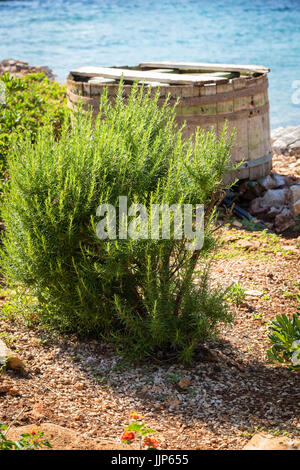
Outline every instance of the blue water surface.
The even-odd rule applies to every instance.
[[[134,65],[141,61],[160,60],[195,61],[246,64],[262,64],[271,67],[270,80],[271,121],[272,127],[300,124],[300,106],[297,102],[297,87],[300,88],[300,0],[79,0],[20,0],[6,1],[0,0],[0,59],[15,58],[37,65],[47,65],[53,69],[60,81],[64,82],[70,69],[83,65]]]

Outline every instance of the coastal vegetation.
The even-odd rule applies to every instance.
[[[122,83],[113,106],[106,95],[102,96],[99,115],[93,127],[91,116],[79,110],[72,127],[65,119],[58,140],[56,121],[38,129],[33,143],[31,132],[12,137],[12,150],[8,156],[9,180],[4,192],[3,220],[6,228],[1,262],[6,281],[27,288],[29,293],[36,298],[40,308],[40,319],[61,330],[93,335],[114,342],[119,349],[137,360],[164,350],[186,362],[190,362],[199,342],[216,335],[219,324],[231,321],[227,300],[228,291],[220,286],[211,287],[209,281],[209,254],[216,246],[213,234],[216,207],[223,197],[224,177],[229,168],[231,137],[226,137],[226,127],[218,139],[213,132],[200,131],[189,139],[183,141],[181,130],[175,126],[175,108],[168,105],[158,106],[159,92],[153,97],[151,91],[146,92],[135,85],[127,102],[122,99]],[[193,251],[184,249],[187,239],[164,239],[148,241],[142,238],[121,240],[99,240],[96,234],[96,210],[99,205],[109,203],[116,207],[120,195],[128,197],[128,204],[135,202],[143,203],[150,210],[150,204],[202,204],[206,207],[204,242],[203,248]],[[202,269],[195,284],[195,268],[200,262]]]
[[[6,73],[0,77],[5,93],[3,103],[0,102],[0,170],[1,174],[6,171],[7,161],[7,155],[10,150],[13,137],[21,135],[25,132],[30,135],[31,142],[35,141],[38,129],[45,124],[50,124],[53,126],[55,138],[59,138],[62,122],[66,113],[66,90],[64,86],[55,81],[50,81],[44,73],[40,73],[28,74],[21,78],[14,77],[8,73]]]

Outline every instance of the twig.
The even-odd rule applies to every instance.
[[[8,432],[16,422],[20,416],[24,413],[25,409],[25,406],[13,420],[10,425],[9,425],[7,430],[5,431],[4,436],[6,436]]]

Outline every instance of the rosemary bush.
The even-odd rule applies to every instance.
[[[92,125],[90,113],[78,112],[71,129],[66,121],[63,127],[60,140],[56,141],[54,130],[46,126],[39,130],[34,145],[28,135],[19,136],[9,156],[9,182],[6,188],[3,218],[6,228],[1,257],[3,271],[10,284],[23,286],[39,301],[41,321],[50,323],[61,330],[93,335],[113,341],[120,349],[138,360],[162,350],[172,351],[184,361],[189,363],[199,342],[215,335],[220,322],[230,321],[226,299],[227,293],[221,287],[210,287],[208,255],[215,245],[212,229],[215,204],[222,198],[223,178],[229,168],[231,137],[227,138],[225,129],[218,139],[213,132],[199,132],[185,142],[174,122],[175,109],[166,103],[158,107],[159,91],[155,94],[134,86],[130,97],[124,102],[121,85],[114,104],[110,103],[106,95],[102,96],[99,116]],[[100,240],[96,234],[96,210],[100,203],[110,203],[117,207],[119,195],[128,196],[128,204],[139,202],[150,208],[150,204],[205,204],[205,243],[201,250],[191,251],[183,249],[186,240],[119,240]],[[206,266],[195,283],[195,266],[200,263]]]

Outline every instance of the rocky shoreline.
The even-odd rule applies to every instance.
[[[9,73],[14,76],[20,78],[30,73],[43,73],[47,76],[49,80],[55,80],[55,76],[56,77],[50,68],[46,66],[32,66],[25,62],[13,59],[8,59],[0,61],[0,76],[5,73]]]

